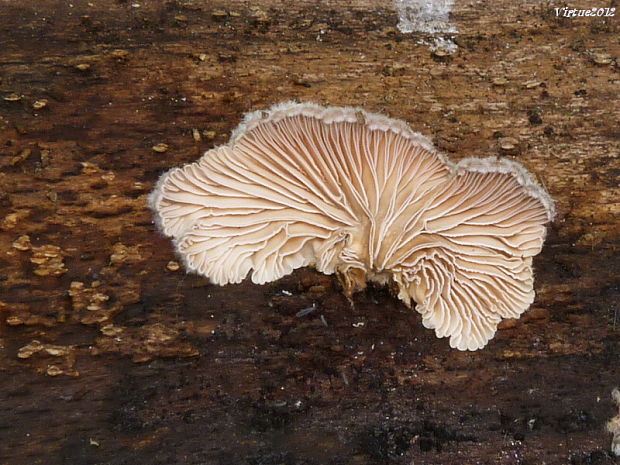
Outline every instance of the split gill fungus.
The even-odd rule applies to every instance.
[[[248,274],[258,284],[274,281],[301,267],[310,266],[325,274],[337,273],[347,297],[365,288],[367,280],[391,285],[408,307],[415,305],[426,328],[434,329],[438,337],[450,337],[450,346],[462,350],[479,350],[493,337],[502,318],[518,318],[534,301],[532,258],[541,251],[546,232],[545,224],[554,218],[554,201],[520,164],[506,159],[468,158],[455,164],[436,151],[429,139],[413,131],[404,122],[350,107],[325,107],[314,104],[289,102],[249,114],[233,133],[228,144],[209,150],[196,162],[165,172],[149,198],[160,230],[172,239],[187,269],[209,278],[214,284],[240,283]]]

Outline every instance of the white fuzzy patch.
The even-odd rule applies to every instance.
[[[403,33],[419,32],[432,33],[457,33],[456,29],[449,21],[449,16],[455,0],[395,0],[395,5],[399,15],[398,29]]]
[[[451,38],[438,36],[436,34],[455,34],[457,31],[456,27],[450,23],[449,17],[455,0],[393,0],[398,12],[399,20],[397,27],[401,33],[406,33],[419,32],[434,35],[429,41],[421,40],[421,43],[427,44],[432,52],[441,49],[445,50],[450,54],[454,53],[458,48]]]

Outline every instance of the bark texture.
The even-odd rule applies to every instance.
[[[425,35],[399,33],[396,9],[390,1],[150,1],[62,1],[15,2],[0,0],[0,423],[0,462],[4,464],[430,464],[616,464],[604,425],[617,411],[609,395],[619,382],[620,301],[620,154],[618,90],[618,17],[557,18],[553,6],[536,1],[456,2],[450,20],[457,29],[455,54],[430,52]],[[242,284],[219,287],[180,270],[169,241],[156,233],[147,204],[148,193],[163,170],[193,161],[208,148],[225,143],[244,113],[290,99],[333,105],[355,105],[407,121],[453,159],[495,155],[515,159],[537,174],[556,201],[558,213],[542,253],[534,259],[536,302],[521,319],[503,323],[497,337],[483,350],[469,354],[452,350],[385,288],[368,288],[350,307],[336,280],[305,268],[269,285]],[[595,6],[578,1],[575,9]]]

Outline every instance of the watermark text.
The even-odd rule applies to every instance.
[[[559,8],[554,8],[555,14],[558,17],[565,17],[569,18],[580,17],[615,17],[616,8],[601,8],[579,9],[573,9],[565,7]]]

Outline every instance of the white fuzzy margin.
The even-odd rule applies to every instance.
[[[163,218],[159,212],[159,204],[163,196],[163,186],[168,176],[175,171],[183,168],[175,167],[163,173],[158,179],[154,188],[148,196],[148,206],[154,214],[154,222],[158,230],[167,237],[172,237],[166,230],[163,223]]]
[[[313,103],[299,103],[292,101],[287,101],[275,105],[266,110],[260,110],[246,114],[243,120],[232,133],[228,146],[233,147],[240,138],[260,124],[277,122],[285,118],[301,115],[318,119],[327,124],[342,122],[363,123],[369,130],[390,131],[403,136],[427,150],[436,152],[431,140],[423,135],[412,131],[408,124],[403,121],[390,118],[384,115],[369,112],[359,107],[326,107]]]
[[[552,221],[555,216],[555,206],[553,200],[543,187],[534,180],[530,172],[519,163],[512,160],[501,158],[491,157],[483,158],[471,157],[460,160],[457,164],[450,162],[450,168],[455,175],[463,174],[464,172],[495,173],[509,174],[521,185],[527,195],[540,201],[545,208],[548,217],[548,221]]]
[[[384,115],[369,112],[359,107],[325,107],[311,102],[301,103],[288,101],[274,105],[268,109],[247,113],[242,121],[232,132],[228,146],[232,148],[243,136],[259,125],[276,122],[286,118],[301,115],[318,119],[327,124],[339,122],[364,123],[369,130],[390,131],[403,136],[420,146],[436,154],[450,169],[454,175],[462,174],[467,171],[472,172],[509,174],[523,187],[526,194],[540,201],[545,208],[549,221],[553,220],[555,213],[554,201],[542,186],[537,183],[527,169],[517,162],[507,159],[499,159],[495,157],[482,158],[472,157],[463,159],[456,163],[452,162],[448,157],[436,150],[431,140],[422,134],[412,131],[408,124],[401,120],[390,118]]]

